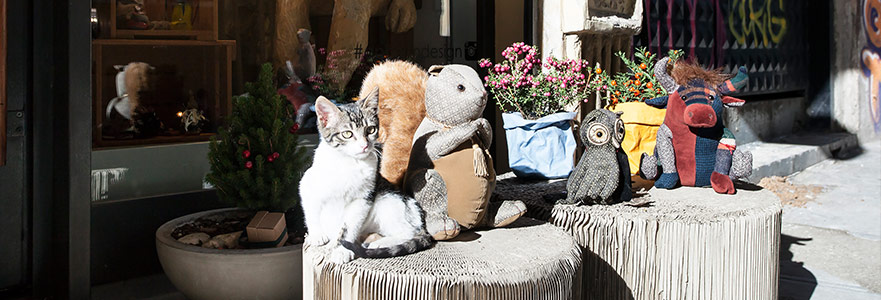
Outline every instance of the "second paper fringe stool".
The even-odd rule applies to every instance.
[[[573,238],[562,230],[550,224],[526,218],[522,218],[509,227],[464,233],[452,241],[440,242],[430,249],[407,256],[384,259],[357,259],[342,266],[325,262],[324,257],[330,252],[326,247],[311,247],[304,250],[304,299],[551,299],[571,299],[580,297],[581,287],[581,251]]]

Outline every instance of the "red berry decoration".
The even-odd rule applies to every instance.
[[[269,156],[267,159],[268,162],[272,162],[276,159],[272,156]]]
[[[249,150],[244,150],[242,153],[243,158],[249,158],[251,154]]]
[[[299,124],[295,123],[290,127],[289,132],[292,134],[296,133],[296,132],[299,128]]]
[[[251,169],[253,167],[253,163],[251,161],[247,161],[245,164],[245,166],[247,169]]]
[[[275,152],[271,154],[271,157],[274,159],[276,159],[280,157],[280,154],[277,152]]]

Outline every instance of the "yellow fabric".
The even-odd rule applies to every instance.
[[[627,153],[630,166],[631,174],[637,174],[639,167],[639,161],[642,153],[653,154],[656,141],[657,132],[664,119],[666,111],[665,109],[658,109],[641,102],[628,102],[610,106],[606,108],[611,111],[620,111],[624,113],[621,116],[626,131],[625,136],[621,144],[622,149]]]

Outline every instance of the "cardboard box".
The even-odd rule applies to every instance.
[[[279,247],[285,243],[288,238],[288,235],[284,213],[262,211],[258,211],[254,217],[249,223],[246,228],[249,243],[252,248],[269,247]]]

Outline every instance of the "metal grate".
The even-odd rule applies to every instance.
[[[722,67],[727,73],[739,66],[746,66],[750,74],[749,85],[737,95],[754,95],[798,91],[804,91],[808,85],[808,50],[804,28],[806,3],[801,0],[643,0],[645,11],[642,31],[634,38],[634,47],[647,47],[654,53],[665,53],[670,49],[683,49],[688,56],[709,67]]]

